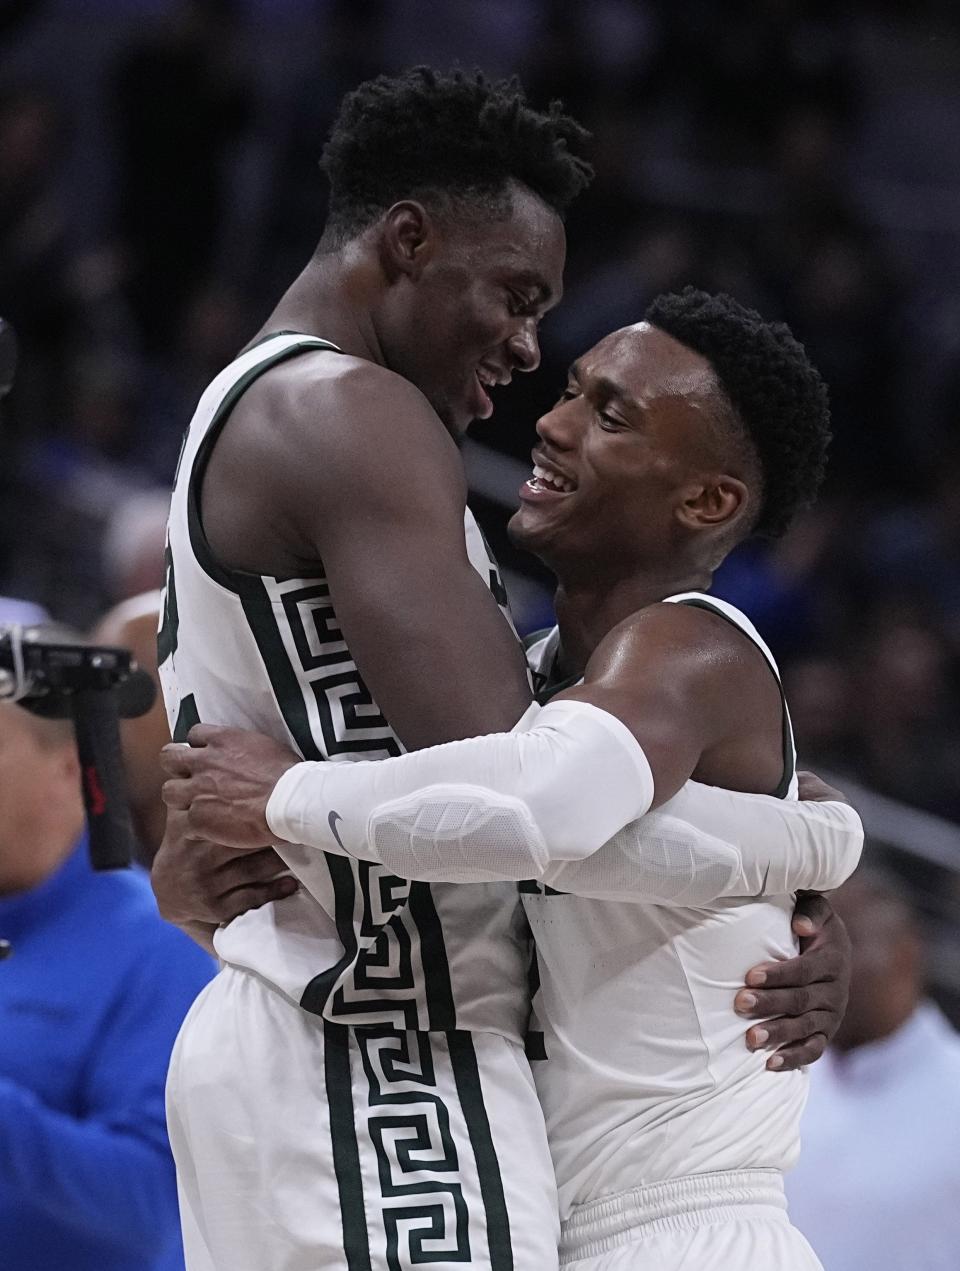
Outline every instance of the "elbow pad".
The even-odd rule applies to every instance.
[[[399,877],[418,880],[464,882],[539,879],[553,860],[575,860],[590,855],[626,823],[643,815],[652,803],[654,788],[649,762],[630,730],[614,715],[581,701],[562,700],[528,711],[513,732],[463,740],[377,762],[297,764],[281,777],[267,805],[267,824],[280,839],[379,863]]]
[[[688,781],[673,798],[637,823],[625,826],[593,856],[583,861],[555,864],[546,871],[544,881],[556,889],[594,898],[685,907],[706,907],[720,900],[787,895],[800,890],[831,890],[847,880],[859,863],[864,836],[860,818],[852,807],[840,802],[782,800],[767,796],[736,792]]]
[[[853,872],[859,862],[864,840],[862,822],[854,809],[843,802],[801,801],[718,789],[690,781],[652,817],[655,822],[663,818],[669,828],[677,828],[677,822],[687,822],[736,849],[737,865],[720,896],[739,897],[787,895],[799,890],[830,890],[841,885]]]

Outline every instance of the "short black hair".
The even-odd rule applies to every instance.
[[[785,532],[796,512],[814,502],[824,477],[827,451],[831,436],[827,387],[802,345],[783,322],[766,322],[760,314],[724,294],[710,294],[688,285],[682,292],[659,295],[646,311],[644,320],[709,360],[740,424],[758,457],[763,483],[761,505],[753,526],[753,534],[774,539]]]
[[[325,238],[341,241],[359,232],[400,199],[417,197],[426,201],[467,196],[484,199],[492,211],[511,178],[527,186],[561,217],[569,203],[592,179],[592,169],[581,153],[590,135],[554,101],[545,113],[530,108],[518,79],[492,82],[479,72],[468,75],[458,70],[442,74],[421,66],[394,77],[381,76],[362,84],[345,97],[320,160],[332,186]]]

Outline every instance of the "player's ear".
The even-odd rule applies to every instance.
[[[380,262],[388,281],[392,283],[404,276],[415,282],[435,252],[438,238],[436,222],[424,205],[414,200],[404,200],[391,206],[382,218],[379,245]]]
[[[683,492],[676,509],[677,519],[687,528],[694,531],[712,528],[725,528],[746,515],[748,503],[748,489],[745,483],[737,478],[727,475],[719,475],[701,479],[688,485]]]

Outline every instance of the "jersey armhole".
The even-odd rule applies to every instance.
[[[766,654],[760,649],[764,662],[777,685],[781,703],[783,764],[783,773],[780,781],[775,790],[771,793],[771,797],[786,799],[795,774],[796,760],[795,748],[787,703],[781,679],[772,666]],[[705,599],[687,598],[677,601],[677,603],[715,614],[738,632],[756,648],[760,648],[746,630],[736,622],[718,606],[712,604]]]
[[[239,593],[239,580],[253,576],[241,571],[230,570],[218,561],[210,546],[203,529],[200,502],[202,483],[214,446],[234,408],[247,389],[265,372],[301,353],[311,351],[342,352],[337,346],[315,337],[304,337],[296,343],[283,347],[246,370],[228,390],[217,407],[197,450],[187,478],[186,498],[188,529],[192,551],[203,572],[215,583],[234,593]],[[274,332],[249,347],[248,352],[272,339],[298,333],[292,332]]]

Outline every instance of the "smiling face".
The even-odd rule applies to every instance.
[[[683,561],[709,560],[749,510],[748,465],[739,465],[724,442],[730,410],[709,361],[656,328],[644,322],[609,335],[572,365],[565,394],[537,424],[539,440],[533,452],[534,474],[520,490],[521,506],[508,525],[513,541],[540,556],[562,578],[572,570],[594,573],[665,567],[680,551]]]
[[[432,226],[425,242],[424,262],[411,277],[414,283],[395,290],[385,324],[388,364],[421,390],[452,434],[462,434],[472,420],[488,418],[494,411],[489,389],[509,381],[514,372],[535,370],[540,360],[538,327],[541,317],[561,299],[566,239],[560,217],[526,187],[513,184],[506,194],[506,215],[493,219],[479,214],[452,218],[446,227]]]

